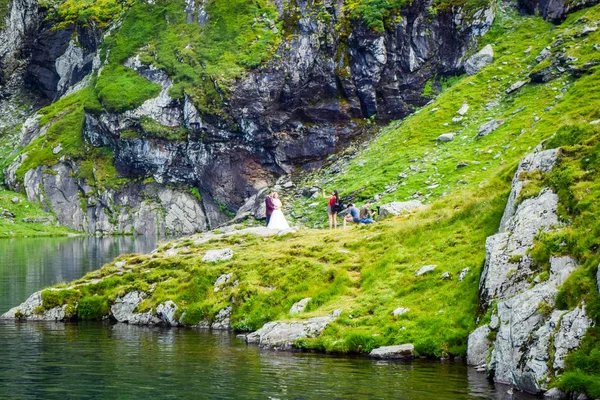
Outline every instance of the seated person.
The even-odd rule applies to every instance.
[[[354,206],[354,204],[348,204],[347,209],[348,207],[348,213],[344,218],[344,228],[348,227],[347,226],[347,222],[352,222],[356,224],[360,224],[360,213],[359,209]]]
[[[374,223],[373,216],[373,211],[371,210],[371,206],[372,206],[370,201],[367,201],[364,206],[360,208],[360,212],[359,217],[360,223],[369,224]]]

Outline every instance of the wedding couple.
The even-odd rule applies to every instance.
[[[290,229],[290,227],[286,220],[284,215],[282,211],[282,203],[277,193],[276,192],[272,192],[265,198],[267,228],[270,229],[285,230]]]

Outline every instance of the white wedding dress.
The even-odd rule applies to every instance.
[[[286,230],[290,229],[288,222],[287,222],[283,213],[281,210],[282,205],[281,201],[277,199],[273,199],[273,203],[275,207],[270,219],[267,229]]]

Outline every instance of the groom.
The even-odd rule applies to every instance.
[[[273,193],[269,193],[265,200],[266,212],[266,221],[267,227],[269,223],[274,209],[274,205],[272,197]]]

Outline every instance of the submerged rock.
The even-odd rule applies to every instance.
[[[403,344],[401,345],[385,346],[377,348],[373,350],[368,355],[373,358],[384,359],[401,359],[412,358],[414,355],[414,344]]]

